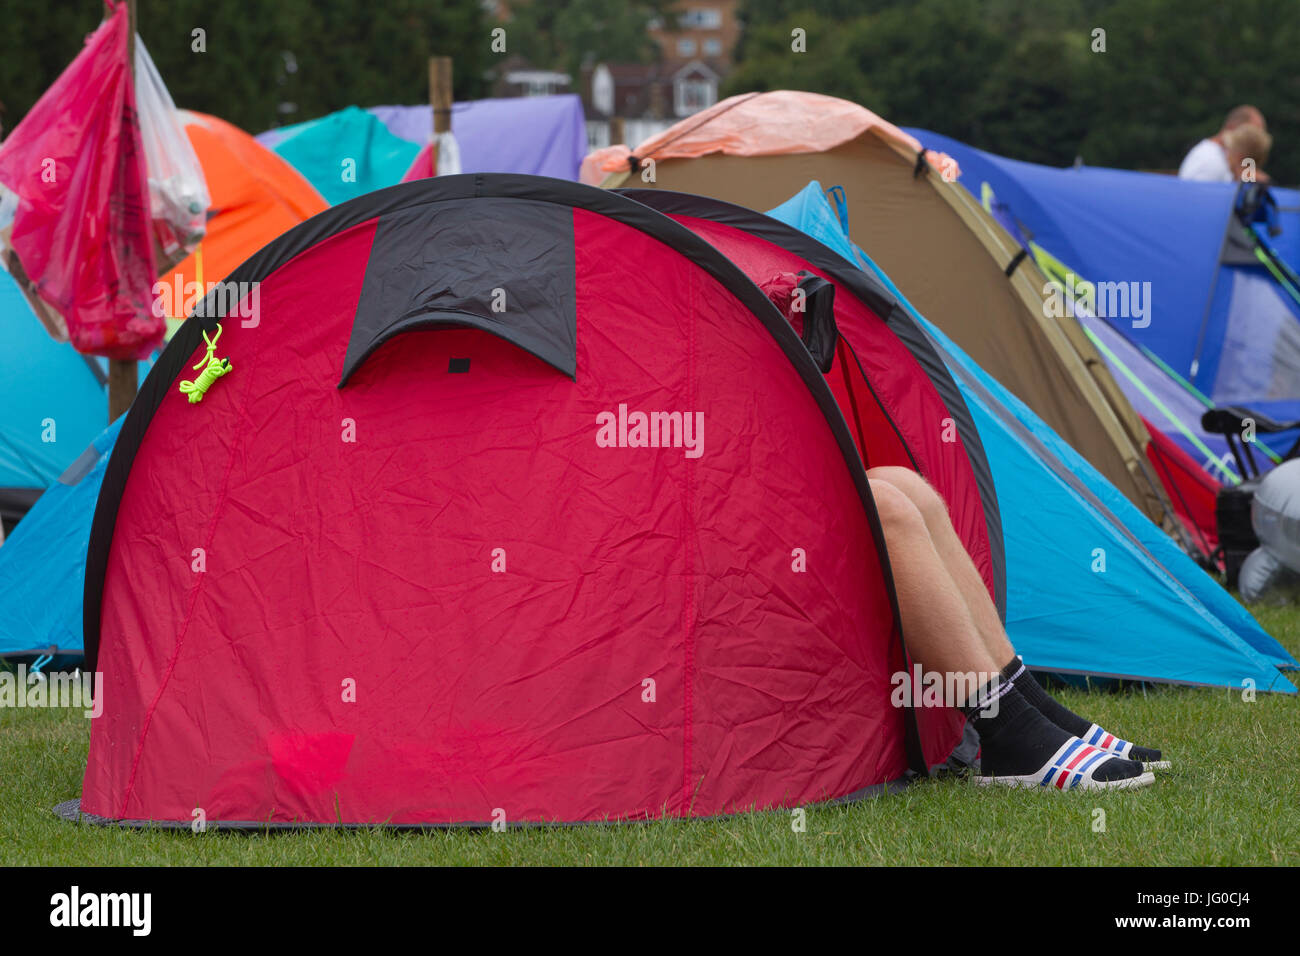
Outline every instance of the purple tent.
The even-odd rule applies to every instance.
[[[458,142],[462,172],[508,172],[540,175],[577,181],[580,163],[587,152],[585,121],[581,100],[576,94],[550,96],[486,99],[454,103],[452,113],[452,130]],[[382,106],[370,108],[369,112],[384,123],[390,132],[399,137],[423,145],[429,141],[432,128],[431,106]]]
[[[572,94],[548,96],[486,99],[453,103],[452,130],[458,141],[462,172],[509,172],[539,175],[577,181],[581,162],[588,150],[584,114],[580,98]],[[414,106],[377,106],[366,111],[382,122],[390,133],[401,139],[424,146],[432,136],[432,114],[430,105]],[[321,122],[314,120],[257,134],[256,141],[273,150],[288,138]]]

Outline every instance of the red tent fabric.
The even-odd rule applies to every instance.
[[[1144,418],[1152,439],[1148,446],[1147,455],[1167,492],[1177,517],[1189,534],[1206,555],[1212,555],[1218,546],[1216,503],[1220,484],[1165,433]]]
[[[908,468],[921,474],[945,498],[952,521],[1001,613],[1005,614],[1005,586],[1000,514],[981,440],[964,401],[942,360],[906,310],[864,272],[842,261],[836,253],[795,229],[759,213],[722,201],[663,190],[628,189],[619,191],[672,217],[720,250],[763,287],[770,283],[778,301],[790,295],[784,285],[762,277],[813,274],[832,282],[839,343],[826,375],[866,468],[887,465]],[[942,744],[964,724],[958,712],[941,708],[920,713],[927,765],[934,766],[948,758]],[[943,725],[939,732],[927,733],[931,720]]]
[[[827,376],[866,467],[892,465],[910,468],[923,475],[945,498],[956,528],[996,602],[1004,602],[999,583],[1004,571],[995,567],[995,555],[1000,555],[1000,524],[990,478],[982,490],[972,458],[983,462],[982,445],[960,395],[939,358],[912,321],[884,290],[856,275],[835,254],[807,236],[768,217],[722,201],[661,190],[624,190],[620,191],[671,216],[724,253],[762,287],[767,275],[809,272],[830,279],[836,288],[835,315],[841,343]],[[921,363],[929,359],[929,372]]]
[[[165,320],[152,314],[153,258],[146,168],[127,56],[128,17],[125,3],[112,8],[105,22],[88,38],[86,47],[32,108],[0,147],[0,182],[19,198],[9,243],[32,290],[61,317],[71,343],[80,351],[121,359],[145,359],[163,339]]]
[[[80,811],[93,819],[189,825],[197,807],[212,826],[505,823],[701,816],[856,797],[897,782],[951,752],[961,738],[960,719],[924,719],[889,700],[908,661],[878,520],[856,443],[880,432],[848,426],[832,389],[793,327],[732,260],[673,220],[617,194],[526,176],[478,175],[424,180],[359,198],[320,214],[264,248],[227,281],[261,283],[258,322],[224,321],[218,351],[234,368],[194,405],[176,387],[203,353],[200,318],[188,319],[155,365],[122,429],[96,512],[86,576],[86,666],[104,674],[104,715],[94,722]],[[943,415],[929,391],[916,401]]]
[[[423,178],[434,177],[436,173],[431,144],[425,144],[420,150],[401,180],[403,182],[409,182]]]

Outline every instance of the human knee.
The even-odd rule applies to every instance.
[[[887,534],[896,531],[903,534],[926,533],[925,519],[917,506],[907,494],[895,484],[887,480],[874,478],[869,482],[878,514]]]
[[[868,470],[868,478],[875,482],[884,482],[894,487],[905,495],[919,511],[930,526],[939,521],[945,522],[950,520],[946,503],[936,490],[919,474],[909,469],[896,466],[882,466]]]

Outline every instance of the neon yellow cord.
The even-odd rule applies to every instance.
[[[215,336],[210,339],[206,331],[202,332],[206,347],[205,355],[193,369],[203,369],[195,381],[182,381],[179,386],[179,392],[188,395],[189,403],[198,403],[216,380],[232,371],[233,367],[228,358],[218,359],[214,355],[217,343],[222,333],[222,326],[218,324]]]

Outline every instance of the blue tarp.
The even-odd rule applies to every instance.
[[[99,435],[39,499],[0,550],[0,655],[26,654],[81,655],[83,647],[82,613],[85,564],[93,515],[107,463],[123,419],[119,418]]]
[[[1296,690],[1277,670],[1298,663],[1229,595],[1052,430],[914,309],[878,267],[851,242],[817,181],[768,215],[795,226],[879,278],[919,320],[950,368],[972,412],[991,467],[1002,516],[1007,572],[1007,632],[1024,658],[1035,669],[1054,672],[1240,688],[1247,678],[1258,688],[1292,693]]]

